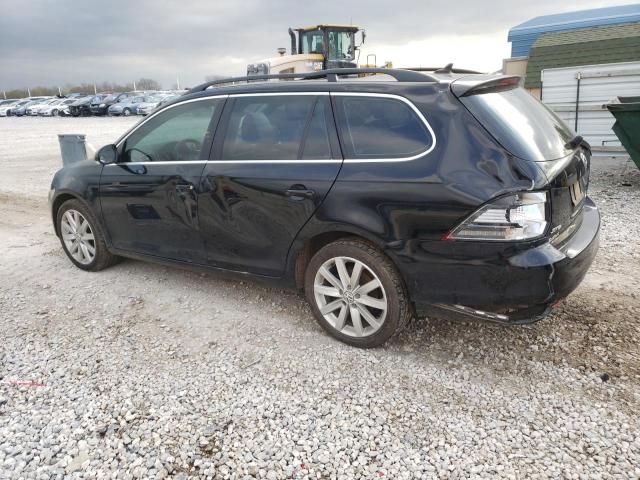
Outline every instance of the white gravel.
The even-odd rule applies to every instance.
[[[640,326],[640,247],[640,173],[625,159],[596,159],[590,192],[603,210],[602,250],[584,283],[553,316],[533,326],[505,328],[475,321],[463,322],[432,318],[420,320],[383,348],[364,352],[331,340],[315,323],[304,301],[291,292],[127,260],[97,275],[78,270],[66,259],[52,230],[45,200],[51,175],[59,163],[56,133],[86,133],[95,145],[108,142],[131,125],[131,119],[0,119],[0,479],[125,478],[409,479],[418,478],[640,478]]]

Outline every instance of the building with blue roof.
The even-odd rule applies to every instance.
[[[503,61],[503,73],[525,77],[525,88],[540,99],[542,95],[542,73],[544,69],[612,63],[640,61],[640,52],[638,31],[636,27],[640,26],[640,3],[634,4],[546,15],[533,18],[511,28],[508,33],[508,40],[512,44],[511,57]]]
[[[519,24],[509,30],[508,39],[511,43],[511,57],[503,61],[503,70],[505,74],[522,76],[524,88],[544,103],[591,144],[592,148],[616,151],[624,151],[612,131],[614,119],[605,106],[619,97],[640,97],[640,3],[631,5],[626,5],[539,16]]]
[[[508,35],[508,41],[512,43],[511,58],[529,57],[529,51],[537,39],[543,34],[555,32],[563,32],[585,28],[619,25],[640,22],[640,4],[619,6],[586,10],[535,17],[510,29]]]

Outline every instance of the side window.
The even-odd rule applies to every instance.
[[[298,159],[305,128],[310,121],[316,97],[312,95],[283,95],[281,96],[257,96],[237,97],[234,102],[233,109],[230,115],[222,149],[222,160],[294,160]]]
[[[122,146],[121,157],[124,162],[182,161],[206,159],[209,152],[201,152],[203,146],[208,146],[213,134],[211,124],[217,110],[221,108],[223,100],[217,99],[211,99],[187,103],[170,108],[147,121],[127,138]]]
[[[336,98],[340,118],[339,127],[342,144],[346,151],[345,158],[359,158],[366,159],[411,157],[427,150],[433,144],[433,139],[425,125],[413,110],[405,103],[400,100],[390,98],[359,96],[341,96]]]

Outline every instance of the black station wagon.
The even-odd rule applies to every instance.
[[[510,324],[528,323],[544,316],[583,279],[597,251],[600,215],[587,193],[591,152],[587,143],[519,85],[519,77],[458,73],[449,69],[433,72],[386,69],[347,69],[277,76],[291,81],[271,81],[271,75],[238,84],[210,82],[193,89],[145,118],[117,141],[100,149],[95,160],[77,162],[59,170],[52,181],[50,200],[55,230],[70,261],[83,270],[102,270],[121,256],[264,279],[304,291],[318,322],[328,333],[353,346],[370,347],[382,344],[415,314],[433,309]]]

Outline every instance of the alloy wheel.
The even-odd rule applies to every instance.
[[[61,221],[61,234],[66,248],[70,255],[80,264],[87,265],[94,261],[96,253],[96,246],[95,237],[90,224],[84,216],[76,210],[70,209],[63,214]]]
[[[317,271],[314,282],[314,296],[321,314],[330,325],[342,334],[354,337],[363,337],[371,335],[379,330],[385,322],[388,306],[387,297],[382,283],[376,274],[366,265],[361,261],[348,257],[335,257],[326,261]]]

